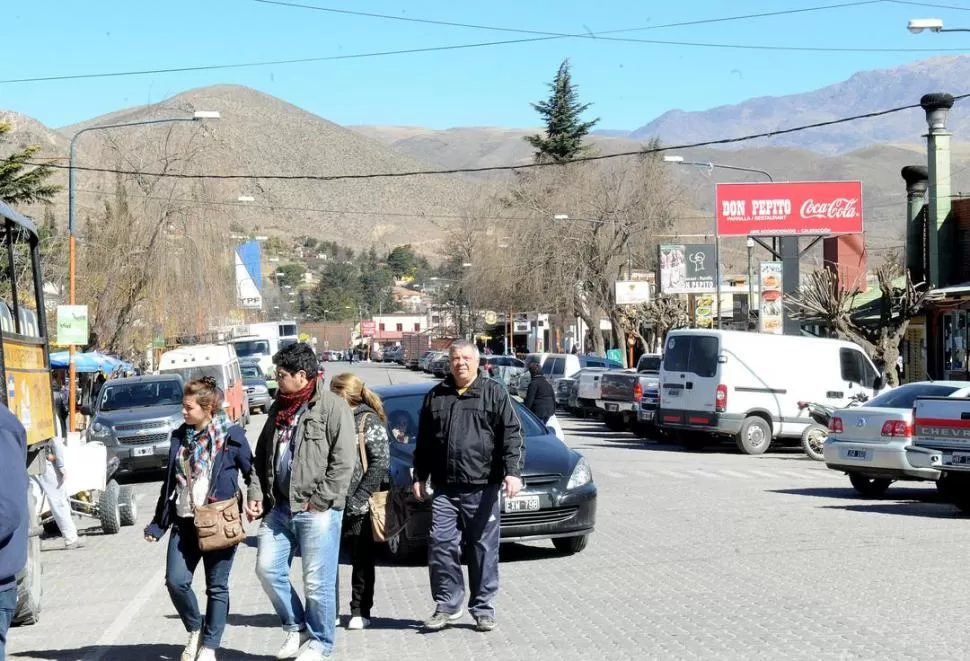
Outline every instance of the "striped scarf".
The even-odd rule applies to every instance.
[[[190,470],[193,479],[210,474],[215,457],[221,452],[225,445],[231,423],[227,415],[221,411],[215,415],[207,426],[200,432],[189,426],[185,427],[185,435],[179,451],[178,460],[176,466],[176,477],[180,485],[185,486],[187,482],[186,477],[186,466]]]

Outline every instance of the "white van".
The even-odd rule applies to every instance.
[[[680,443],[687,445],[700,445],[711,438],[693,432],[733,438],[741,451],[747,454],[762,454],[774,439],[797,441],[812,420],[798,408],[798,401],[815,402],[838,408],[846,405],[853,396],[863,393],[870,397],[883,388],[885,380],[862,349],[854,343],[832,339],[735,331],[685,329],[672,331],[667,337],[660,373],[660,401],[657,420],[662,429],[673,432]]]
[[[224,394],[223,406],[232,421],[247,425],[250,417],[248,398],[245,391],[238,358],[232,345],[205,344],[179,347],[162,354],[159,363],[159,373],[178,373],[185,382],[205,376],[212,376]]]

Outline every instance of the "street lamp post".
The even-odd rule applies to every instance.
[[[218,111],[197,111],[190,117],[166,118],[87,127],[79,130],[72,137],[69,147],[68,221],[69,241],[69,304],[76,305],[76,246],[75,223],[75,171],[74,164],[76,153],[76,142],[81,135],[88,132],[155,124],[218,119],[220,116]],[[74,432],[76,419],[76,369],[74,356],[77,347],[72,343],[69,347],[69,430]]]
[[[664,155],[664,162],[696,166],[707,168],[709,172],[716,168],[720,169],[760,174],[765,176],[769,182],[775,182],[772,176],[767,170],[711,162],[689,161],[680,156],[674,155]],[[720,238],[717,228],[717,216],[715,208],[714,221],[715,251],[716,308],[718,317],[717,322],[718,329],[722,327],[721,316],[721,273]],[[750,276],[751,266],[751,250],[753,246],[753,240],[749,236],[748,240],[749,282],[749,315],[753,290]],[[785,255],[785,241],[794,240],[796,246],[794,252],[796,259],[798,254],[797,245],[798,237],[782,237],[782,251]]]
[[[919,19],[912,19],[908,21],[907,29],[912,33],[917,34],[927,30],[937,33],[946,32],[970,32],[970,28],[944,28],[943,20],[935,18],[923,18]]]

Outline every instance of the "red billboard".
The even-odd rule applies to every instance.
[[[754,236],[858,234],[863,232],[862,202],[862,186],[860,181],[842,181],[836,182],[821,181],[813,182],[741,183],[720,183],[716,185],[716,226],[720,236]]]
[[[377,325],[375,321],[365,320],[361,322],[361,335],[364,337],[369,337],[373,338],[376,334],[376,327]]]

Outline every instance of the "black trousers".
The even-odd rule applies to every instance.
[[[352,569],[351,578],[351,599],[350,604],[351,616],[370,618],[374,600],[374,591],[376,579],[376,548],[371,527],[370,514],[360,517],[345,516],[343,524],[342,554]],[[337,612],[339,613],[339,595]]]

